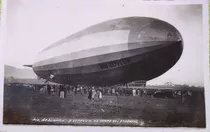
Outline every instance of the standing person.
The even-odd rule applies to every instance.
[[[106,92],[105,88],[102,88],[102,94],[106,94]]]
[[[116,89],[112,88],[112,95],[115,95],[115,90]]]
[[[74,89],[75,95],[77,95],[77,86],[75,86]]]
[[[87,94],[87,87],[84,87],[84,94]]]
[[[182,91],[181,100],[183,104],[184,104],[186,100],[187,92],[186,91]]]
[[[136,96],[136,89],[132,89],[132,95],[135,96]]]
[[[59,90],[59,96],[60,98],[64,98],[65,97],[64,86],[62,85],[60,85]]]
[[[91,100],[92,98],[92,89],[89,89],[88,94],[88,99]]]
[[[56,86],[56,93],[58,93],[59,95],[60,85],[56,85],[55,88]]]
[[[129,93],[128,89],[125,89],[125,95],[128,96],[129,96]]]
[[[98,90],[98,99],[101,100],[102,98],[102,91],[100,90]]]
[[[145,88],[143,91],[143,95],[147,97],[147,92]]]
[[[137,96],[139,96],[140,92],[139,88],[136,92]]]
[[[119,88],[119,96],[122,96],[122,89]]]
[[[68,93],[70,93],[70,90],[71,88],[69,84],[67,88]]]
[[[49,84],[47,86],[48,95],[51,95],[51,88]]]
[[[83,88],[84,87],[80,86],[80,93],[83,97]]]
[[[92,100],[95,100],[96,91],[94,87],[92,89]]]
[[[61,86],[60,85],[57,86],[58,90],[58,94],[60,98]]]
[[[64,98],[68,97],[67,96],[67,88],[68,90],[67,85],[62,86],[64,87]]]
[[[126,91],[124,87],[123,90],[123,96],[126,96]]]
[[[111,93],[111,89],[109,87],[107,93],[108,91],[108,95],[112,94]]]

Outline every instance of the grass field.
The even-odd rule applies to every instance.
[[[126,119],[140,120],[144,121],[143,126],[158,126],[191,127],[205,127],[205,108],[204,99],[200,96],[196,96],[194,95],[192,99],[188,99],[183,105],[180,99],[168,99],[148,97],[132,96],[119,96],[118,98],[115,96],[103,96],[103,99],[99,101],[99,100],[92,101],[88,100],[87,95],[74,95],[74,93],[69,93],[67,98],[63,99],[60,99],[57,94],[50,95],[42,94],[27,87],[8,87],[4,89],[4,124],[62,124],[67,125],[71,124],[80,125],[118,125],[115,123],[100,123],[90,123],[92,124],[84,123],[67,123],[63,122],[59,123],[48,122],[42,123],[32,121],[33,118],[57,118],[64,119],[62,118],[77,119]],[[132,126],[140,126],[138,125],[129,125]]]

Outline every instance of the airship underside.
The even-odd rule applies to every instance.
[[[183,48],[183,41],[181,35],[175,27],[163,21],[154,18],[136,17],[130,17],[126,18],[122,18],[106,21],[87,28],[68,37],[56,43],[51,45],[42,51],[38,56],[36,63],[33,64],[33,71],[39,76],[50,81],[65,84],[75,84],[98,85],[112,85],[122,83],[126,83],[138,80],[150,80],[163,74],[176,64],[182,54]]]

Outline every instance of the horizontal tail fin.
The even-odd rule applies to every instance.
[[[32,65],[23,65],[23,66],[32,68]]]

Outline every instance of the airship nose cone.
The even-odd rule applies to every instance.
[[[152,51],[160,50],[163,48],[167,49],[167,54],[166,52],[160,53],[165,55],[169,54],[173,55],[173,57],[165,59],[165,57],[161,58],[160,56],[159,58],[160,62],[162,60],[169,61],[170,59],[174,61],[174,63],[177,62],[181,55],[183,51],[183,41],[182,37],[180,33],[175,27],[168,23],[164,21],[156,19],[150,18],[141,18],[141,22],[140,19],[136,19],[136,22],[133,22],[130,31],[128,38],[128,49],[131,49],[135,46],[133,45],[138,43],[138,46],[144,47],[146,49],[150,49],[152,53]],[[175,55],[175,59],[174,57]]]
[[[183,50],[183,41],[182,37],[180,33],[175,27],[168,23],[164,21],[156,19],[151,18],[147,19],[148,18],[141,18],[145,20],[143,21],[144,20],[134,22],[129,34],[128,39],[128,49],[133,49],[135,43],[136,45],[137,46],[144,47],[144,50],[150,51],[141,55],[144,59],[144,64],[139,64],[138,68],[134,68],[132,69],[136,69],[133,73],[133,77],[145,79],[143,80],[150,80],[161,75],[175,65],[180,58],[182,54]],[[144,76],[145,77],[141,77],[138,73],[140,70]]]
[[[143,44],[148,43],[144,46],[154,46],[159,44],[166,45],[170,44],[174,44],[174,42],[179,42],[183,43],[183,41],[182,37],[180,33],[175,27],[168,23],[167,22],[156,19],[147,19],[145,18],[147,23],[141,23],[137,22],[134,24],[133,25],[130,31],[130,33],[128,39],[128,43],[132,43],[139,42],[139,43],[145,45]],[[143,24],[140,26],[138,26],[138,24]]]

